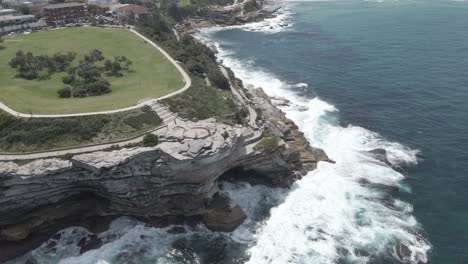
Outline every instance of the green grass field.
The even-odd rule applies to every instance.
[[[156,49],[134,34],[124,29],[117,29],[81,27],[31,33],[31,34],[5,38],[4,45],[6,49],[0,51],[0,101],[18,112],[38,114],[60,114],[101,111],[122,108],[134,105],[140,100],[146,98],[157,98],[183,87],[184,83],[181,75],[175,67]],[[57,52],[75,51],[78,55],[76,62],[82,59],[82,55],[93,49],[100,49],[106,58],[112,58],[116,56],[125,56],[134,62],[129,73],[125,73],[123,77],[106,77],[111,83],[112,92],[106,95],[65,99],[57,97],[57,91],[64,86],[61,80],[65,73],[55,73],[49,80],[26,80],[15,77],[16,71],[7,64],[19,49],[26,51],[31,51],[35,55],[47,54],[52,55]]]

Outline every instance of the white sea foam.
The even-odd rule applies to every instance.
[[[104,242],[103,247],[80,254],[76,243],[89,233],[81,227],[62,230],[62,235],[56,246],[47,248],[50,240],[31,253],[40,263],[189,263],[201,263],[199,257],[195,252],[188,259],[181,250],[173,248],[172,244],[179,239],[205,238],[204,242],[221,237],[228,237],[238,243],[249,245],[250,264],[277,263],[336,263],[342,260],[347,263],[366,263],[374,257],[400,258],[395,249],[397,245],[404,244],[411,252],[406,261],[412,263],[427,262],[427,253],[431,247],[428,241],[418,234],[419,226],[412,214],[413,210],[411,204],[391,197],[389,192],[395,187],[402,188],[400,181],[405,177],[377,159],[368,151],[376,149],[385,149],[389,163],[394,166],[416,164],[418,152],[395,142],[391,142],[364,128],[350,125],[342,128],[338,123],[338,108],[316,97],[311,99],[297,95],[298,91],[308,87],[306,83],[288,83],[255,66],[255,61],[239,61],[233,52],[222,48],[220,43],[212,41],[210,34],[219,29],[211,29],[201,33],[198,37],[219,50],[219,58],[247,84],[262,87],[271,96],[285,97],[292,102],[291,106],[283,108],[289,118],[295,121],[312,145],[323,148],[337,164],[319,163],[318,168],[293,185],[291,190],[274,189],[263,186],[251,186],[245,183],[234,184],[224,183],[223,190],[246,211],[248,218],[237,230],[230,234],[211,232],[201,225],[194,227],[185,227],[186,234],[169,234],[166,228],[153,228],[131,219],[121,218],[113,222],[110,230],[98,235]],[[268,215],[262,211],[277,205]],[[263,27],[267,32],[270,27]]]
[[[275,12],[275,17],[262,20],[262,21],[240,25],[231,26],[223,27],[217,26],[215,27],[202,29],[202,32],[207,33],[211,32],[212,33],[218,31],[234,29],[240,29],[245,31],[254,32],[259,32],[267,34],[272,34],[286,31],[291,29],[293,25],[291,18],[293,14],[289,8],[295,4],[290,3],[288,4],[283,4],[281,8]]]
[[[388,161],[393,165],[411,164],[417,163],[417,150],[413,150],[395,142],[389,142],[377,134],[361,127],[351,125],[344,127],[338,125],[336,108],[318,97],[311,99],[297,95],[295,88],[306,87],[305,83],[289,84],[280,80],[273,75],[256,67],[253,62],[246,62],[236,59],[234,54],[222,49],[218,43],[218,55],[225,65],[231,68],[245,84],[264,88],[265,92],[271,96],[285,97],[294,104],[283,108],[289,118],[295,122],[314,146],[323,148],[336,164],[320,163],[317,169],[296,183],[284,202],[271,211],[271,217],[256,231],[252,233],[256,241],[255,245],[249,250],[251,264],[274,263],[335,263],[341,259],[351,263],[366,263],[373,257],[400,258],[394,249],[404,244],[412,253],[404,258],[406,262],[427,262],[427,253],[432,246],[418,234],[419,228],[417,221],[412,215],[412,206],[405,202],[391,197],[391,191],[396,187],[401,187],[400,181],[405,177],[373,156],[369,151],[376,149],[385,149]],[[210,38],[205,34],[205,40]],[[302,106],[300,111],[297,106]]]
[[[284,7],[275,13],[276,17],[264,20],[259,22],[251,23],[245,25],[239,26],[242,29],[248,31],[267,33],[276,33],[281,32],[292,29],[293,24],[290,18],[293,14],[290,10],[288,6],[284,6]]]

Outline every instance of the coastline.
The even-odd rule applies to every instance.
[[[177,216],[166,218],[164,214],[151,218],[142,215],[138,210],[129,208],[126,200],[121,206],[120,213],[110,212],[117,208],[105,208],[108,201],[104,200],[99,202],[100,197],[91,197],[90,203],[86,203],[83,198],[77,197],[79,204],[94,204],[99,206],[91,211],[67,204],[74,199],[68,198],[53,206],[72,209],[71,215],[77,215],[77,211],[86,216],[68,218],[52,213],[46,204],[41,210],[46,211],[34,211],[35,216],[41,218],[44,213],[51,214],[45,227],[40,222],[24,230],[24,225],[32,225],[27,221],[19,225],[12,225],[5,216],[1,222],[9,225],[3,226],[2,235],[11,237],[3,241],[2,247],[10,249],[7,255],[1,255],[0,259],[5,260],[21,254],[47,240],[51,234],[63,228],[85,221],[83,225],[93,230],[103,230],[116,215],[129,215],[158,227],[161,227],[176,223],[203,222],[213,230],[228,231],[235,229],[245,218],[242,211],[239,207],[225,207],[228,202],[224,199],[214,198],[218,190],[216,186],[218,178],[223,178],[222,174],[227,172],[236,167],[242,167],[241,174],[247,171],[256,171],[257,178],[243,179],[270,185],[286,187],[309,171],[315,169],[318,161],[331,161],[323,151],[311,147],[297,127],[291,120],[287,119],[283,112],[273,105],[272,100],[259,89],[255,94],[249,93],[253,97],[249,103],[253,103],[257,107],[263,108],[261,120],[272,130],[275,136],[282,139],[279,147],[270,150],[260,151],[261,155],[251,147],[259,141],[250,142],[252,133],[223,126],[228,131],[236,131],[232,136],[232,141],[221,149],[214,151],[214,155],[219,155],[221,151],[223,157],[229,156],[227,163],[227,168],[220,169],[215,167],[211,170],[208,166],[213,166],[213,158],[219,162],[217,158],[207,155],[207,161],[200,161],[204,168],[195,170],[198,174],[197,186],[206,185],[200,194],[200,199],[194,196],[191,201],[186,204],[179,204],[180,209],[188,206],[192,212],[176,210],[167,214]],[[71,163],[45,160],[34,164],[27,168],[10,164],[0,175],[8,176],[4,180],[10,188],[17,188],[18,184],[25,186],[29,180],[26,175],[34,172],[36,178],[47,177],[70,177],[69,173],[88,174],[106,178],[103,174],[110,170],[115,174],[133,167],[146,168],[145,162],[154,163],[156,159],[169,153],[169,157],[164,158],[175,174],[186,173],[195,169],[181,158],[184,169],[180,170],[180,165],[170,165],[174,162],[174,151],[158,145],[157,149],[148,149],[132,150],[135,154],[128,154],[126,150],[110,152],[116,157],[110,157],[105,153],[99,153],[84,154],[72,159]],[[242,81],[234,77],[231,70],[226,69],[237,89],[243,90]],[[27,245],[7,242],[8,240],[15,241],[21,241],[31,233],[36,238],[29,241]],[[73,187],[91,191],[101,184],[97,181],[89,186]],[[183,192],[194,192],[193,188],[182,187]],[[182,182],[188,179],[180,179],[177,184],[194,184],[189,182]],[[23,174],[22,182],[12,178]],[[48,195],[46,190],[38,190],[34,192],[44,192],[42,196]],[[13,190],[12,194],[18,195],[19,190]],[[52,199],[60,201],[64,198],[57,197]],[[9,197],[4,202],[13,199],[22,199]],[[67,182],[58,181],[58,186]],[[61,225],[55,217],[64,223]],[[227,218],[232,218],[227,222],[223,223]],[[177,193],[178,200],[182,196]],[[207,175],[207,170],[213,171]],[[15,209],[9,208],[10,213]],[[138,165],[139,160],[144,163]],[[175,203],[174,199],[168,203]],[[138,180],[134,179],[132,185]],[[211,203],[214,207],[210,210]],[[156,153],[156,157],[150,157]],[[147,171],[142,175],[148,175]],[[85,219],[96,219],[90,221]]]
[[[298,251],[305,253],[298,258],[307,262],[323,262],[343,256],[331,245],[336,245],[348,252],[355,250],[365,250],[366,256],[348,256],[364,263],[378,250],[397,261],[405,263],[427,263],[432,247],[418,223],[413,217],[411,204],[400,200],[394,195],[398,191],[405,176],[400,169],[418,163],[418,151],[384,138],[375,132],[351,124],[346,127],[336,122],[338,109],[317,96],[310,97],[302,95],[296,91],[305,89],[309,86],[304,83],[292,83],[280,78],[266,68],[257,68],[257,63],[250,63],[250,57],[233,55],[235,52],[226,48],[219,51],[219,59],[233,70],[240,79],[252,87],[266,87],[265,92],[279,104],[289,118],[298,125],[300,131],[306,132],[306,138],[325,150],[337,164],[320,163],[318,168],[294,184],[295,188],[290,193],[287,201],[277,207],[262,228],[255,245],[249,249],[250,263],[286,263],[291,256],[282,252]],[[240,45],[228,38],[224,43],[221,37],[209,39],[213,46],[220,47]],[[353,224],[355,214],[361,214],[373,223],[364,227],[359,224]],[[302,234],[309,234],[311,226],[319,229],[319,240],[306,240]],[[387,239],[380,249],[374,246],[381,242],[365,236],[367,233]],[[270,39],[278,40],[263,32],[265,37],[260,40],[271,45]],[[298,223],[286,215],[297,214],[303,219]],[[250,37],[250,34],[236,34],[236,41],[242,42],[242,37]],[[323,252],[313,251],[316,247],[324,248]],[[303,204],[307,199],[313,199],[309,204]],[[357,195],[351,198],[343,194]],[[383,196],[382,201],[374,196]],[[254,49],[251,45],[241,45]],[[258,52],[264,56],[268,52]]]

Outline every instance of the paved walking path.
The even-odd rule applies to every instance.
[[[176,91],[161,97],[153,99],[154,98],[149,98],[141,100],[136,105],[129,107],[118,109],[105,111],[93,112],[82,113],[66,114],[44,115],[38,114],[28,114],[20,113],[10,108],[1,102],[0,103],[0,108],[10,114],[18,117],[33,118],[54,118],[63,117],[84,116],[102,114],[109,114],[131,110],[139,108],[145,105],[150,105],[160,100],[168,98],[181,93],[188,89],[191,85],[191,80],[189,76],[181,66],[165,51],[155,43],[133,29],[129,30],[138,36],[160,51],[178,70],[181,74],[185,83],[184,87]]]

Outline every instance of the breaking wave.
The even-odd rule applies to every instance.
[[[242,25],[229,26],[225,27],[217,26],[211,28],[207,28],[202,30],[204,34],[208,33],[212,33],[218,31],[233,29],[240,29],[246,31],[252,32],[256,32],[268,34],[272,34],[286,31],[291,29],[294,25],[292,21],[291,22],[291,17],[294,13],[290,9],[295,3],[285,3],[274,13],[275,17],[262,20],[262,21],[250,23]],[[274,6],[269,7],[274,9]]]
[[[247,86],[262,87],[271,97],[283,97],[290,101],[290,105],[282,107],[288,117],[295,122],[313,146],[323,148],[335,164],[320,162],[317,169],[295,183],[290,190],[279,189],[262,186],[252,186],[246,183],[223,183],[223,189],[233,201],[244,209],[248,217],[244,223],[232,233],[211,232],[201,225],[189,226],[172,226],[165,228],[155,228],[133,219],[124,217],[114,220],[109,230],[96,235],[103,243],[99,249],[80,253],[79,241],[92,235],[85,229],[77,227],[65,229],[35,250],[9,263],[22,263],[32,259],[34,263],[97,263],[101,264],[134,263],[249,263],[253,264],[316,263],[369,263],[373,260],[385,260],[409,263],[427,263],[431,245],[421,234],[422,230],[413,215],[412,205],[393,196],[399,190],[410,190],[401,183],[405,176],[394,167],[413,165],[418,162],[418,151],[385,139],[378,134],[358,126],[339,126],[339,109],[316,96],[311,96],[310,89],[306,83],[289,83],[281,80],[267,71],[256,67],[254,61],[239,61],[231,50],[223,49],[226,43],[213,42],[212,34],[220,28],[203,31],[198,37],[219,51],[218,56]],[[278,25],[289,16],[285,13],[284,17],[241,27],[245,30],[272,33],[285,30],[285,27],[275,27],[272,23]]]
[[[224,45],[217,43],[219,59],[235,73],[247,86],[262,87],[269,96],[287,98],[291,105],[282,107],[288,117],[294,121],[312,144],[317,147],[323,148],[335,164],[320,162],[317,169],[295,183],[283,202],[271,211],[271,216],[253,233],[256,241],[248,251],[250,258],[249,263],[256,264],[271,263],[365,263],[377,259],[410,263],[427,263],[431,244],[420,234],[422,230],[412,214],[413,210],[412,205],[393,197],[392,193],[410,190],[401,183],[404,178],[403,174],[393,168],[417,164],[418,151],[387,140],[376,133],[361,127],[350,125],[344,127],[339,125],[339,112],[337,108],[317,97],[303,96],[303,91],[308,89],[305,83],[292,84],[283,81],[266,71],[256,67],[253,61],[239,61],[231,51],[223,50]],[[202,41],[210,39],[209,33],[201,36]]]

